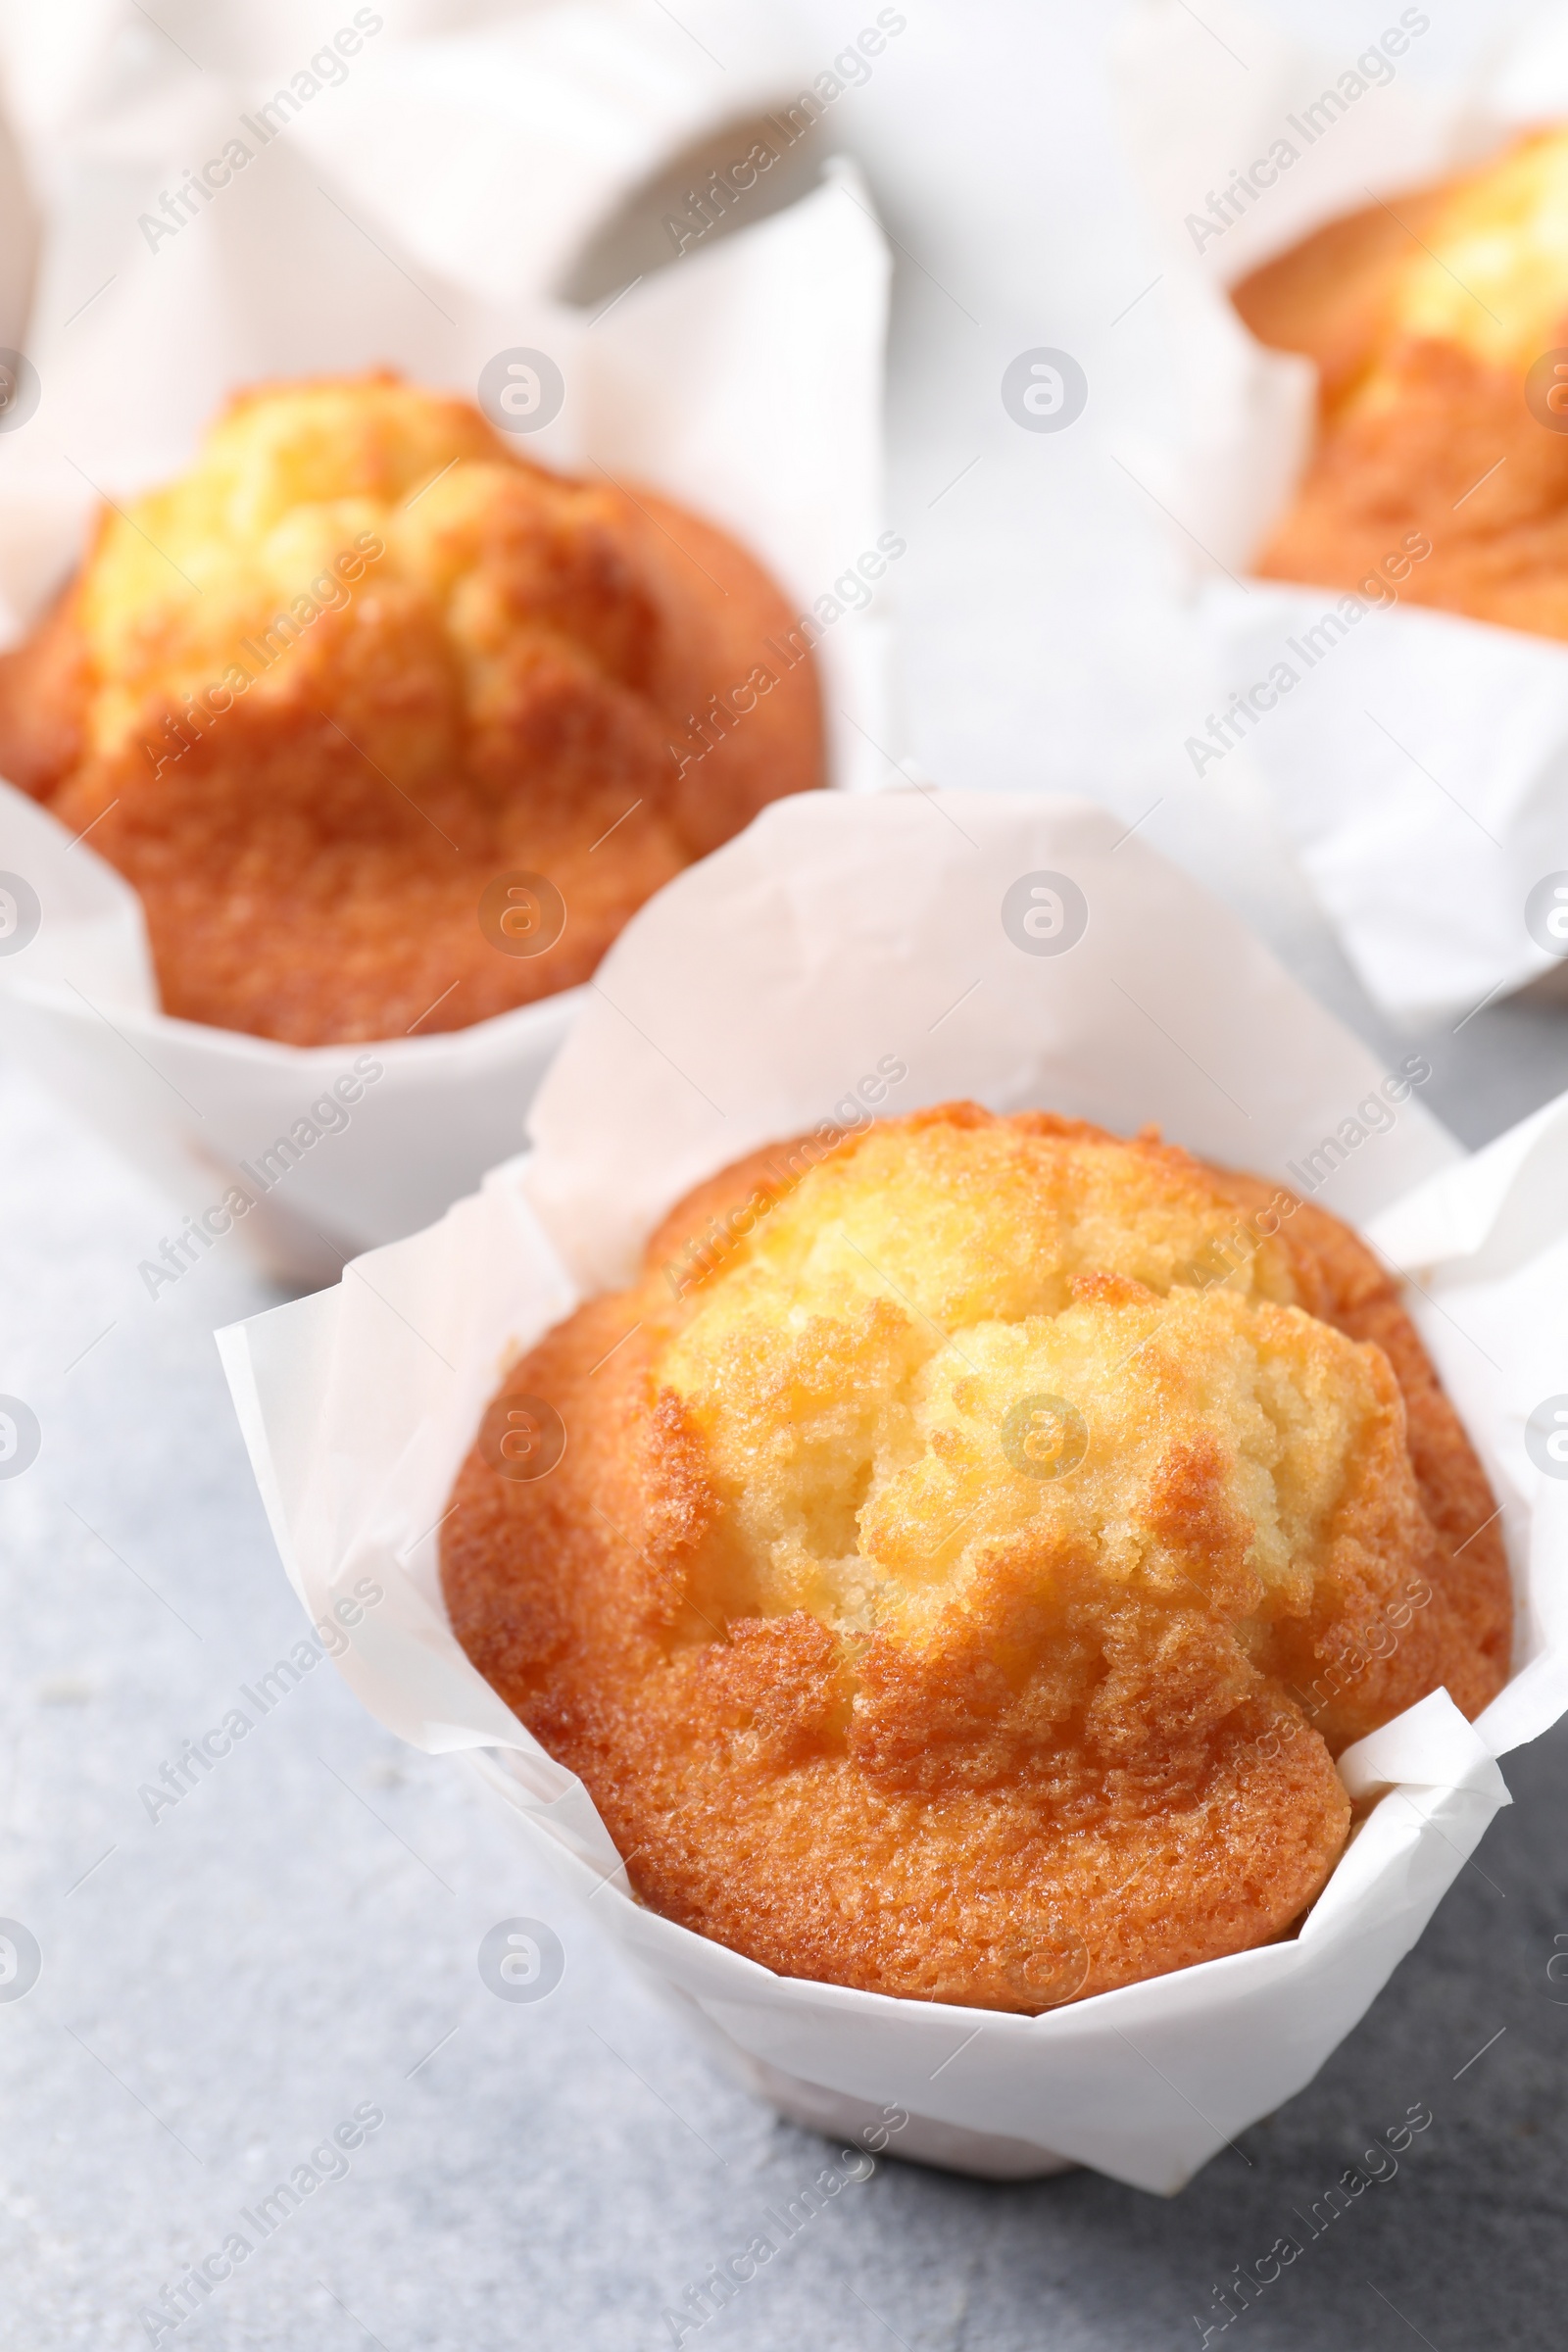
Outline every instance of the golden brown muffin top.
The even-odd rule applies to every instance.
[[[655,1236],[638,1285],[581,1308],[512,1372],[457,1483],[442,1560],[452,1622],[474,1660],[554,1753],[583,1775],[648,1902],[783,1972],[984,2006],[1037,2007],[1268,1939],[1313,1899],[1343,1843],[1349,1811],[1330,1756],[1441,1683],[1473,1714],[1504,1675],[1510,1607],[1488,1486],[1389,1283],[1346,1228],[1281,1191],[1206,1168],[1150,1136],[1128,1143],[1077,1122],[950,1105],[844,1138],[817,1164],[782,1146],[701,1186]],[[558,1417],[565,1451],[546,1477],[517,1479],[494,1444],[517,1398]]]
[[[756,1230],[739,1260],[717,1270],[653,1366],[653,1379],[679,1397],[701,1441],[723,1517],[701,1592],[718,1616],[779,1615],[804,1606],[840,1632],[889,1631],[921,1644],[941,1640],[947,1610],[986,1609],[987,1563],[1028,1549],[1045,1581],[1057,1554],[1089,1568],[1111,1599],[1133,1581],[1180,1599],[1190,1577],[1222,1584],[1228,1612],[1245,1624],[1303,1613],[1327,1565],[1333,1525],[1383,1401],[1371,1367],[1351,1341],[1300,1311],[1287,1254],[1276,1240],[1257,1243],[1227,1274],[1221,1254],[1239,1220],[1186,1162],[1104,1142],[945,1123],[876,1128],[857,1150],[822,1165]],[[1206,1493],[1198,1549],[1184,1500],[1200,1464]]]
[[[1400,268],[1392,280],[1382,343],[1385,349],[1405,338],[1446,342],[1484,364],[1522,372],[1568,328],[1568,130],[1553,128],[1523,137],[1496,159],[1446,189],[1420,241],[1406,239]],[[1375,371],[1361,397],[1375,399],[1385,396]]]
[[[1528,134],[1473,173],[1333,221],[1234,289],[1236,309],[1262,341],[1310,356],[1321,371],[1321,427],[1318,446],[1296,502],[1259,561],[1262,573],[1355,590],[1381,604],[1396,596],[1551,636],[1568,637],[1568,436],[1545,426],[1525,397],[1534,365],[1568,343],[1568,130],[1556,127]]]
[[[822,741],[812,663],[777,590],[731,540],[651,493],[555,474],[505,447],[472,405],[379,375],[260,386],[233,401],[179,480],[104,514],[83,572],[61,606],[0,668],[0,766],[124,872],[143,895],[165,1010],[303,1044],[455,1028],[585,979],[634,907],[687,862],[730,836],[773,796],[821,784]],[[516,955],[479,916],[485,888],[516,874],[542,876],[558,940],[538,955]]]

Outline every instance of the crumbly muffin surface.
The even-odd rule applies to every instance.
[[[1391,1287],[1358,1242],[1327,1215],[1164,1147],[1032,1113],[1006,1118],[953,1104],[843,1139],[798,1181],[765,1153],[702,1186],[655,1237],[638,1286],[582,1307],[512,1372],[456,1485],[442,1561],[452,1622],[470,1655],[551,1752],[583,1776],[649,1904],[783,1973],[978,2006],[1038,2009],[1277,1936],[1314,1897],[1343,1846],[1350,1813],[1333,1754],[1442,1682],[1472,1714],[1501,1686],[1508,1645],[1508,1588],[1485,1479]],[[558,1421],[565,1448],[547,1476],[511,1476],[493,1433],[516,1399]],[[719,1216],[723,1247],[691,1250]]]
[[[143,899],[165,1010],[303,1045],[455,1029],[585,979],[633,909],[682,866],[742,827],[768,799],[822,783],[821,725],[810,659],[785,643],[792,619],[775,588],[733,541],[648,492],[557,475],[509,450],[468,404],[379,377],[263,387],[235,401],[181,479],[105,515],[82,574],[31,640],[0,663],[0,771],[36,795],[132,881]]]
[[[1233,294],[1242,318],[1265,343],[1307,354],[1319,367],[1322,394],[1318,444],[1296,500],[1257,564],[1263,574],[1356,591],[1382,604],[1393,596],[1552,637],[1568,637],[1568,434],[1546,426],[1526,399],[1533,368],[1568,340],[1568,130],[1534,132],[1465,178],[1403,196],[1334,222],[1249,277]]]

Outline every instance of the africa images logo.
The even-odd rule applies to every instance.
[[[1004,895],[1000,911],[1004,930],[1014,946],[1035,956],[1053,956],[1069,951],[1083,938],[1089,923],[1088,902],[1076,882],[1063,873],[1043,869],[1018,876]]]
[[[1075,421],[1088,404],[1088,381],[1082,367],[1069,353],[1051,347],[1037,347],[1019,354],[1004,372],[1001,386],[1003,405],[1014,422],[1035,433],[1060,431]]]
[[[1568,1394],[1550,1396],[1537,1405],[1527,1421],[1525,1433],[1526,1450],[1534,1466],[1545,1476],[1557,1480],[1568,1479]]]
[[[476,388],[478,405],[496,429],[511,434],[528,434],[544,429],[560,413],[565,398],[565,383],[561,368],[548,354],[530,347],[511,347],[493,356],[480,372]]]

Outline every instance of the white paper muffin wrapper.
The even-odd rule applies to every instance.
[[[493,46],[486,99],[502,128],[465,154],[457,116],[438,105],[421,131],[418,172],[403,175],[397,111],[381,122],[380,206],[367,216],[376,118],[359,106],[359,78],[443,73],[443,43],[409,44],[318,99],[355,102],[350,179],[334,180],[319,111],[253,164],[175,238],[149,251],[136,220],[180,158],[216,153],[255,95],[180,69],[158,107],[122,100],[79,122],[54,174],[29,348],[43,390],[35,416],[0,440],[0,609],[16,633],[74,565],[99,490],[119,498],[188,464],[202,428],[235,387],[262,378],[397,365],[416,381],[467,394],[492,354],[523,345],[551,353],[567,384],[560,416],[517,448],[552,465],[651,486],[728,529],[767,566],[798,612],[837,605],[816,647],[835,787],[868,789],[896,772],[888,676],[890,578],[833,594],[881,532],[881,404],[889,254],[855,168],[831,162],[814,194],[634,285],[597,318],[563,308],[541,291],[594,217],[624,194],[627,176],[714,116],[717,101],[668,64],[628,87],[613,8],[591,13],[567,42],[553,12]],[[0,899],[0,1041],[200,1214],[298,1123],[357,1059],[355,1046],[305,1050],[164,1016],[160,1011],[137,900],[116,872],[25,797],[0,783],[0,875],[19,874],[42,906],[37,937],[21,949]],[[344,1255],[417,1228],[521,1145],[527,1102],[584,1000],[574,989],[466,1029],[387,1041],[349,1124],[314,1140],[236,1228],[279,1272],[325,1280]],[[444,164],[450,187],[467,189],[466,275],[451,204],[440,220],[444,278],[397,231],[420,219],[415,197]],[[554,142],[496,183],[507,122],[548,106]],[[102,297],[74,319],[84,246],[104,256]]]
[[[511,1160],[428,1231],[353,1263],[339,1287],[225,1331],[219,1340],[281,1557],[313,1617],[357,1577],[373,1572],[387,1593],[340,1668],[380,1721],[427,1750],[476,1749],[535,1847],[614,1936],[758,2088],[802,2119],[844,2128],[893,2102],[915,2118],[900,2148],[993,2175],[1047,2171],[1072,2160],[1167,2194],[1240,2131],[1303,2085],[1374,1998],[1507,1794],[1494,1757],[1545,1728],[1568,1699],[1565,1489],[1534,1470],[1523,1443],[1527,1415],[1568,1383],[1568,1098],[1470,1160],[1410,1094],[1390,1119],[1374,1108],[1385,1073],[1231,914],[1087,803],[902,790],[783,802],[642,909],[606,960],[598,992],[534,1101],[531,1154]],[[1494,1478],[1521,1596],[1514,1679],[1475,1727],[1439,1691],[1346,1753],[1340,1769],[1356,1795],[1385,1788],[1297,1936],[1031,2018],[931,2005],[782,1978],[638,1906],[586,1789],[548,1757],[467,1661],[447,1625],[438,1586],[437,1534],[454,1478],[504,1368],[589,1293],[626,1280],[656,1220],[694,1183],[752,1149],[852,1111],[856,1096],[887,1116],[965,1094],[1000,1109],[1042,1105],[1130,1131],[1151,1120],[1199,1152],[1300,1186],[1309,1154],[1333,1168],[1317,1192],[1420,1277],[1411,1307]],[[1003,925],[1002,900],[1020,877],[1067,875],[1088,904],[1087,930],[1065,953],[1025,953]],[[878,1093],[878,1062],[907,1071]]]
[[[1127,454],[1130,466],[1178,520],[1183,554],[1206,564],[1199,610],[1213,675],[1197,682],[1180,757],[1203,777],[1216,774],[1207,721],[1284,663],[1297,678],[1222,757],[1256,763],[1284,829],[1368,993],[1399,1022],[1457,1013],[1527,984],[1560,960],[1526,928],[1525,902],[1534,885],[1568,864],[1568,646],[1396,601],[1396,583],[1360,598],[1246,577],[1249,565],[1289,505],[1312,445],[1315,370],[1307,361],[1258,346],[1230,308],[1225,289],[1330,220],[1460,171],[1498,149],[1523,123],[1568,114],[1568,10],[1549,8],[1492,52],[1488,71],[1462,92],[1424,80],[1423,35],[1403,29],[1406,50],[1358,74],[1355,62],[1424,10],[1389,6],[1344,53],[1299,48],[1280,27],[1232,0],[1196,15],[1178,0],[1141,0],[1122,40],[1119,63],[1131,157],[1148,193],[1182,383],[1154,425]],[[1209,205],[1257,157],[1278,173],[1230,222]],[[1280,139],[1297,151],[1288,165],[1269,151]]]

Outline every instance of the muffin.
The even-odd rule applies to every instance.
[[[1344,1746],[1442,1685],[1473,1716],[1506,1678],[1509,1587],[1487,1480],[1389,1279],[1346,1226],[1257,1179],[1205,1166],[1148,1132],[1133,1142],[1044,1112],[1000,1117],[963,1102],[773,1148],[698,1186],[653,1238],[634,1287],[585,1303],[510,1370],[456,1482],[441,1545],[450,1622],[472,1661],[554,1757],[583,1778],[646,1905],[781,1974],[923,1999],[1031,2012],[1265,1942],[1291,1931],[1344,1850],[1351,1810],[1333,1760]]]
[[[1255,566],[1264,575],[1355,591],[1381,604],[1401,598],[1549,637],[1568,638],[1568,434],[1557,427],[1549,355],[1568,347],[1568,130],[1550,129],[1524,137],[1475,173],[1336,220],[1234,288],[1232,298],[1244,321],[1263,343],[1311,357],[1321,372],[1318,441],[1297,499]]]
[[[641,487],[561,476],[508,449],[473,407],[380,375],[259,387],[236,398],[180,480],[102,515],[81,572],[31,637],[0,663],[0,769],[121,870],[141,895],[164,1010],[176,1016],[305,1046],[453,1030],[585,980],[630,914],[670,876],[740,830],[771,799],[823,783],[823,732],[808,636],[758,564],[719,531]]]

